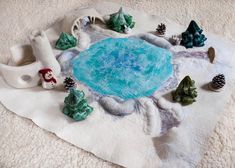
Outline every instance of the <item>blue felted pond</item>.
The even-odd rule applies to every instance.
[[[73,62],[73,73],[76,79],[88,86],[96,92],[103,95],[113,95],[124,99],[137,98],[151,95],[169,78],[173,71],[171,52],[165,49],[157,47],[143,40],[135,38],[108,38],[94,44],[88,49],[80,53],[77,58]]]

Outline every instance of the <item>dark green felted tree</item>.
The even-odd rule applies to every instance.
[[[122,8],[120,8],[118,12],[110,15],[110,17],[108,21],[107,22],[107,26],[111,29],[118,32],[124,32],[125,27],[133,28],[135,24],[134,20],[133,22],[133,17],[131,15],[127,14],[124,13]]]
[[[70,93],[69,94],[65,99],[64,101],[65,105],[63,109],[63,113],[77,121],[80,121],[86,119],[89,114],[93,111],[93,109],[92,107],[88,105],[87,100],[83,97],[85,97],[85,95],[83,91],[76,90],[74,89],[70,89]]]
[[[194,20],[192,20],[189,25],[186,31],[182,33],[182,36],[181,45],[185,46],[187,48],[192,48],[194,46],[199,47],[204,46],[204,43],[207,39],[204,34],[202,34],[203,31],[197,24]]]
[[[197,93],[195,85],[195,81],[193,80],[188,76],[186,76],[180,83],[175,91],[172,92],[173,100],[182,104],[183,105],[187,105],[191,104],[196,101]]]
[[[58,40],[57,40],[55,48],[62,50],[65,50],[76,46],[77,42],[77,39],[71,35],[68,34],[64,32],[62,32]]]

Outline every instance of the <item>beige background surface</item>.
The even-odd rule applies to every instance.
[[[19,117],[0,106],[0,167],[115,167],[115,165],[108,163],[97,158],[91,154],[69,144],[58,138],[54,135],[37,127],[32,121]],[[0,62],[7,62],[10,57],[9,47],[19,42],[25,41],[29,32],[35,29],[45,29],[53,23],[61,18],[69,11],[83,5],[91,4],[100,0],[53,0],[49,1],[43,0],[0,0]],[[178,23],[186,25],[193,19],[197,21],[204,29],[210,32],[224,36],[229,39],[235,41],[235,11],[235,1],[231,0],[199,0],[195,1],[191,0],[171,0],[165,1],[161,0],[151,0],[147,1],[143,0],[112,0],[112,2],[117,2],[123,5],[138,9],[143,10],[150,14],[164,15]],[[205,149],[205,155],[198,167],[235,167],[235,109],[235,93],[230,101],[228,107],[225,111],[223,116],[208,141],[208,149]]]

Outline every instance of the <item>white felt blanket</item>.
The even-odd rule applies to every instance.
[[[0,78],[0,101],[10,110],[21,116],[32,119],[34,123],[43,128],[54,133],[59,137],[75,145],[93,153],[99,157],[126,167],[156,167],[161,165],[165,167],[190,167],[195,166],[200,159],[202,155],[205,140],[214,127],[230,96],[232,87],[235,79],[232,73],[234,62],[231,57],[235,53],[231,49],[231,44],[227,43],[212,35],[206,34],[208,38],[207,45],[199,50],[204,51],[210,46],[214,46],[218,52],[218,64],[215,65],[211,64],[206,60],[194,58],[179,58],[176,62],[179,66],[180,73],[178,78],[182,79],[185,75],[189,75],[196,81],[196,85],[198,89],[198,95],[197,102],[190,106],[183,107],[184,119],[180,126],[172,130],[167,134],[160,138],[154,138],[146,134],[143,130],[145,123],[144,117],[137,114],[133,114],[123,118],[114,117],[105,113],[103,109],[95,102],[90,103],[94,108],[94,112],[84,122],[75,122],[64,115],[61,111],[66,93],[58,90],[48,91],[44,90],[39,87],[21,90],[12,88],[6,84],[2,78]],[[159,18],[125,8],[129,13],[133,15],[137,23],[136,28],[134,33],[150,31],[155,29],[155,23],[159,23]],[[206,90],[204,85],[210,81],[213,76],[221,72],[226,74],[227,84],[223,92],[216,93]],[[168,35],[183,32],[184,28],[166,19],[168,27]],[[117,10],[119,6],[110,6],[108,3],[106,7],[98,5],[94,7],[98,10],[97,11],[104,15]],[[51,42],[58,38],[59,30],[51,28],[47,33]],[[89,91],[81,86],[84,91],[89,95]],[[175,48],[175,50],[182,50],[182,48]],[[145,24],[142,24],[143,20]]]

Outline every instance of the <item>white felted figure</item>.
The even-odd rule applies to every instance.
[[[50,89],[54,88],[57,82],[57,81],[51,69],[49,68],[43,68],[45,69],[41,69],[39,72],[39,75],[42,83],[42,87],[45,89]]]
[[[126,34],[130,34],[132,30],[131,28],[126,26],[125,24],[124,26],[124,33]]]

